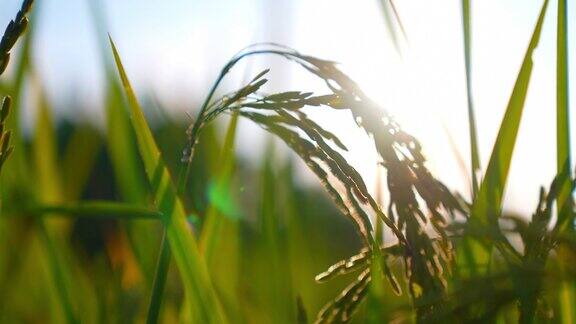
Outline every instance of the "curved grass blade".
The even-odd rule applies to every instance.
[[[196,241],[191,232],[183,205],[177,195],[177,191],[172,182],[171,177],[167,169],[135,95],[130,84],[113,41],[110,37],[110,42],[119,74],[128,100],[132,124],[136,135],[138,146],[148,179],[154,192],[154,203],[163,214],[163,221],[166,227],[166,234],[183,282],[187,305],[190,309],[189,319],[203,323],[225,323],[226,319],[212,284],[205,262],[200,254]]]
[[[480,187],[478,194],[474,199],[471,216],[469,221],[482,226],[497,226],[496,222],[501,212],[504,191],[518,131],[520,124],[533,66],[532,56],[539,42],[544,18],[548,4],[548,0],[544,0],[539,16],[512,93],[494,145],[486,173]],[[481,241],[468,237],[463,241],[464,245],[460,252],[465,254],[459,257],[461,274],[465,276],[470,273],[481,272],[486,270],[490,259],[491,245],[488,241]]]

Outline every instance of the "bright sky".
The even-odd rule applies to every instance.
[[[253,42],[272,41],[288,45],[304,53],[337,61],[367,92],[400,121],[406,130],[419,138],[429,159],[431,169],[453,189],[468,192],[467,185],[449,143],[447,130],[467,164],[469,153],[460,8],[460,1],[396,0],[409,40],[402,45],[402,56],[398,55],[389,38],[377,0],[350,1],[340,0],[199,0],[195,1],[107,0],[105,4],[111,33],[118,46],[129,74],[140,94],[153,88],[159,99],[169,107],[193,107],[205,93],[221,67],[236,51]],[[472,0],[473,87],[480,139],[480,150],[485,168],[502,117],[541,5],[542,0]],[[88,1],[38,0],[40,6],[35,61],[53,98],[76,96],[89,99],[93,104],[85,111],[66,111],[62,114],[98,116],[102,71]],[[534,208],[540,184],[549,184],[555,171],[555,59],[556,1],[550,1],[541,42],[534,58],[535,67],[512,165],[506,197],[506,207],[529,214]],[[374,182],[376,156],[362,132],[356,129],[347,116],[320,114],[322,124],[345,135],[345,143],[354,148],[350,155],[353,164],[365,175],[369,184]],[[268,66],[273,67],[273,89],[297,90],[320,89],[313,79],[277,60],[260,58],[248,67],[255,73]],[[3,26],[17,10],[20,0],[4,0],[0,6],[0,22]],[[571,97],[575,98],[575,45],[572,41],[570,48]],[[570,40],[574,40],[576,1],[569,1]],[[253,140],[255,128],[243,124],[239,145]],[[240,72],[227,86],[236,87],[244,72]]]

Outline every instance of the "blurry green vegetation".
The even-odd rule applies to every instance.
[[[21,51],[9,61],[17,67],[9,80],[3,79],[0,88],[5,98],[0,113],[1,210],[0,215],[0,322],[108,323],[147,322],[235,323],[382,322],[575,322],[574,213],[569,120],[566,0],[557,1],[557,174],[547,189],[542,188],[539,203],[533,214],[525,217],[503,214],[501,204],[531,76],[533,51],[537,48],[544,17],[553,13],[545,0],[539,16],[486,169],[481,177],[471,85],[470,1],[462,0],[462,10],[470,134],[473,198],[471,202],[452,192],[428,171],[418,140],[407,133],[332,62],[312,57],[276,44],[258,44],[242,50],[226,64],[190,125],[170,118],[159,106],[141,105],[122,63],[121,51],[105,37],[104,14],[93,7],[106,79],[106,132],[86,123],[53,120],[53,108],[30,60],[33,28],[23,37]],[[388,201],[382,203],[371,194],[359,173],[345,159],[346,138],[339,138],[307,116],[307,109],[342,110],[367,133],[381,159],[387,182],[379,186],[388,191]],[[220,84],[239,61],[258,55],[278,55],[299,66],[326,83],[326,94],[316,95],[302,89],[271,94],[264,92],[269,70],[263,71],[235,90],[221,96]],[[239,122],[253,122],[271,134],[260,164],[242,158],[237,152],[236,134]],[[26,1],[0,43],[1,65],[4,72],[13,44],[23,35],[32,1]],[[19,119],[24,88],[32,90],[37,116],[32,136],[24,137]],[[393,1],[380,1],[392,34],[405,33]],[[318,181],[319,187],[304,186],[295,180],[296,165],[303,162]],[[151,128],[144,113],[156,109],[164,117]],[[293,153],[287,157],[279,152],[282,145]]]

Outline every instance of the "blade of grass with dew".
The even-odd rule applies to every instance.
[[[556,115],[557,173],[560,178],[560,190],[557,201],[558,218],[556,228],[562,234],[574,235],[574,220],[571,173],[570,131],[569,98],[568,56],[567,5],[567,0],[558,0],[557,23],[557,100]],[[561,243],[558,247],[558,259],[561,276],[565,279],[560,285],[558,293],[560,322],[565,323],[573,323],[576,319],[576,288],[574,280],[569,278],[567,261],[572,259],[571,252]]]
[[[496,139],[484,178],[480,186],[479,191],[473,202],[471,217],[469,221],[482,226],[494,226],[501,211],[503,196],[518,131],[520,124],[527,92],[532,72],[533,65],[532,56],[539,42],[544,18],[549,0],[545,0],[542,7],[519,73],[517,78]],[[463,240],[464,247],[460,249],[459,266],[462,275],[486,272],[491,256],[491,243],[483,242],[475,238],[468,237]]]
[[[177,196],[177,192],[173,185],[171,177],[164,165],[157,146],[139,105],[125,72],[116,48],[110,37],[110,42],[120,77],[128,100],[132,124],[136,135],[139,149],[149,181],[155,193],[155,203],[163,215],[163,221],[166,227],[167,237],[182,279],[188,305],[191,309],[190,320],[194,319],[203,323],[222,323],[226,322],[224,314],[209,276],[206,265],[199,252],[197,244],[190,229],[183,206]]]
[[[462,21],[464,41],[465,67],[468,114],[469,131],[471,158],[472,198],[473,200],[478,190],[478,178],[481,172],[477,137],[477,131],[473,101],[472,91],[471,60],[471,25],[470,0],[462,0]]]

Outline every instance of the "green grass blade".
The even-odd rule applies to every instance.
[[[567,0],[558,0],[557,23],[557,108],[556,112],[557,152],[557,171],[560,183],[560,190],[557,201],[558,218],[556,229],[561,233],[574,234],[574,214],[572,209],[573,203],[571,184],[571,164],[569,114],[568,43],[567,30]],[[573,280],[564,280],[560,285],[558,292],[560,323],[573,323],[576,319],[576,287]],[[558,248],[558,259],[561,275],[566,279],[571,277],[567,274],[568,262],[573,258],[567,247],[561,244]]]
[[[106,37],[107,24],[103,10],[103,4],[101,0],[88,1],[99,47],[102,64],[106,73],[106,101],[107,145],[117,182],[122,198],[132,203],[145,203],[147,199],[147,184],[144,178],[141,164],[138,160],[138,154],[134,132],[130,124],[128,109],[124,106],[122,86],[117,81]]]
[[[259,217],[261,236],[260,242],[262,257],[266,259],[268,264],[265,271],[260,273],[267,278],[260,283],[259,290],[267,301],[261,305],[267,308],[274,315],[273,320],[280,322],[291,322],[295,320],[293,311],[296,307],[292,289],[292,279],[290,271],[283,269],[290,269],[290,259],[284,256],[288,254],[285,236],[282,232],[285,218],[287,205],[285,200],[286,194],[282,192],[286,185],[282,180],[281,176],[277,171],[277,159],[273,138],[269,138],[260,170],[260,188]]]
[[[18,214],[23,214],[41,216],[61,216],[84,217],[104,218],[127,219],[153,219],[160,220],[162,215],[160,212],[136,205],[130,204],[119,203],[111,201],[82,201],[77,203],[51,204],[44,204],[26,209],[22,211],[18,211]]]
[[[471,167],[472,189],[472,197],[474,198],[478,190],[478,177],[480,173],[480,161],[478,148],[477,131],[473,101],[472,91],[471,68],[471,25],[470,4],[470,0],[462,0],[462,16],[463,24],[464,46],[465,62],[466,84],[468,111],[469,132],[471,155]]]
[[[533,66],[532,56],[539,42],[544,18],[549,0],[545,0],[542,7],[519,73],[495,142],[486,172],[478,193],[474,200],[470,220],[471,224],[494,225],[501,212],[504,191],[518,131],[520,124]],[[464,255],[459,258],[463,269],[467,269],[462,273],[486,270],[490,259],[491,247],[490,242],[481,242],[470,237],[464,240]]]
[[[233,203],[232,202],[229,191],[229,187],[234,167],[235,160],[234,153],[234,143],[236,132],[238,117],[236,112],[232,117],[228,128],[219,161],[219,168],[215,176],[216,180],[214,184],[214,188],[210,206],[203,226],[200,241],[200,247],[208,265],[215,254],[217,245],[222,238],[220,231],[223,224],[223,217],[234,217],[235,209],[229,205]]]
[[[106,99],[105,103],[106,119],[106,146],[111,162],[118,191],[122,200],[134,204],[147,205],[149,201],[149,188],[141,161],[139,159],[134,132],[130,123],[130,119],[123,95],[122,89],[117,79],[112,56],[110,52],[106,33],[108,29],[102,0],[89,0],[88,2],[98,45],[103,68],[106,74]],[[152,283],[156,261],[155,257],[160,239],[150,239],[150,235],[157,233],[157,224],[149,222],[122,222],[122,228],[126,233],[132,250],[135,255],[141,270],[147,282]]]
[[[146,320],[146,324],[153,324],[158,323],[158,320],[162,303],[162,298],[169,268],[171,253],[169,244],[166,237],[166,231],[164,231],[161,243],[160,252],[152,289],[151,297],[149,303]]]
[[[183,205],[177,195],[177,191],[173,184],[171,177],[164,163],[152,134],[149,128],[139,104],[130,84],[113,41],[110,41],[116,64],[129,104],[131,120],[137,139],[138,146],[148,179],[154,192],[155,204],[164,215],[163,220],[166,227],[167,237],[183,282],[188,304],[191,309],[190,319],[202,323],[222,323],[226,322],[224,314],[210,279],[205,262],[199,252],[196,241],[191,232]]]
[[[570,119],[569,108],[568,52],[567,27],[566,0],[558,0],[558,7],[557,44],[557,109],[556,114],[557,138],[557,172],[561,179],[561,188],[557,203],[559,212],[558,221],[560,230],[564,231],[568,230],[573,232],[573,214],[571,206],[571,179],[570,127],[569,124]]]
[[[236,162],[234,146],[236,137],[238,119],[238,115],[235,111],[230,120],[223,143],[212,150],[215,157],[211,159],[214,165],[211,171],[208,196],[209,200],[209,205],[205,215],[200,236],[200,248],[222,301],[231,317],[239,318],[241,313],[241,305],[237,302],[240,276],[241,271],[240,266],[244,251],[241,247],[242,241],[240,234],[240,221],[241,215],[235,200],[233,184],[233,179]],[[218,258],[219,253],[225,254],[227,258]],[[208,139],[204,137],[203,142]],[[203,136],[208,135],[204,132]]]
[[[49,277],[51,279],[48,283],[51,291],[56,293],[58,300],[54,300],[54,311],[64,313],[67,323],[73,323],[78,320],[74,312],[74,305],[72,297],[72,271],[64,255],[66,247],[63,238],[68,226],[67,222],[51,219],[39,219],[38,223],[44,256],[47,260]],[[45,98],[41,94],[33,149],[33,153],[37,182],[37,186],[35,186],[37,199],[43,203],[59,203],[62,196],[58,169],[56,141],[53,122],[49,108]]]

